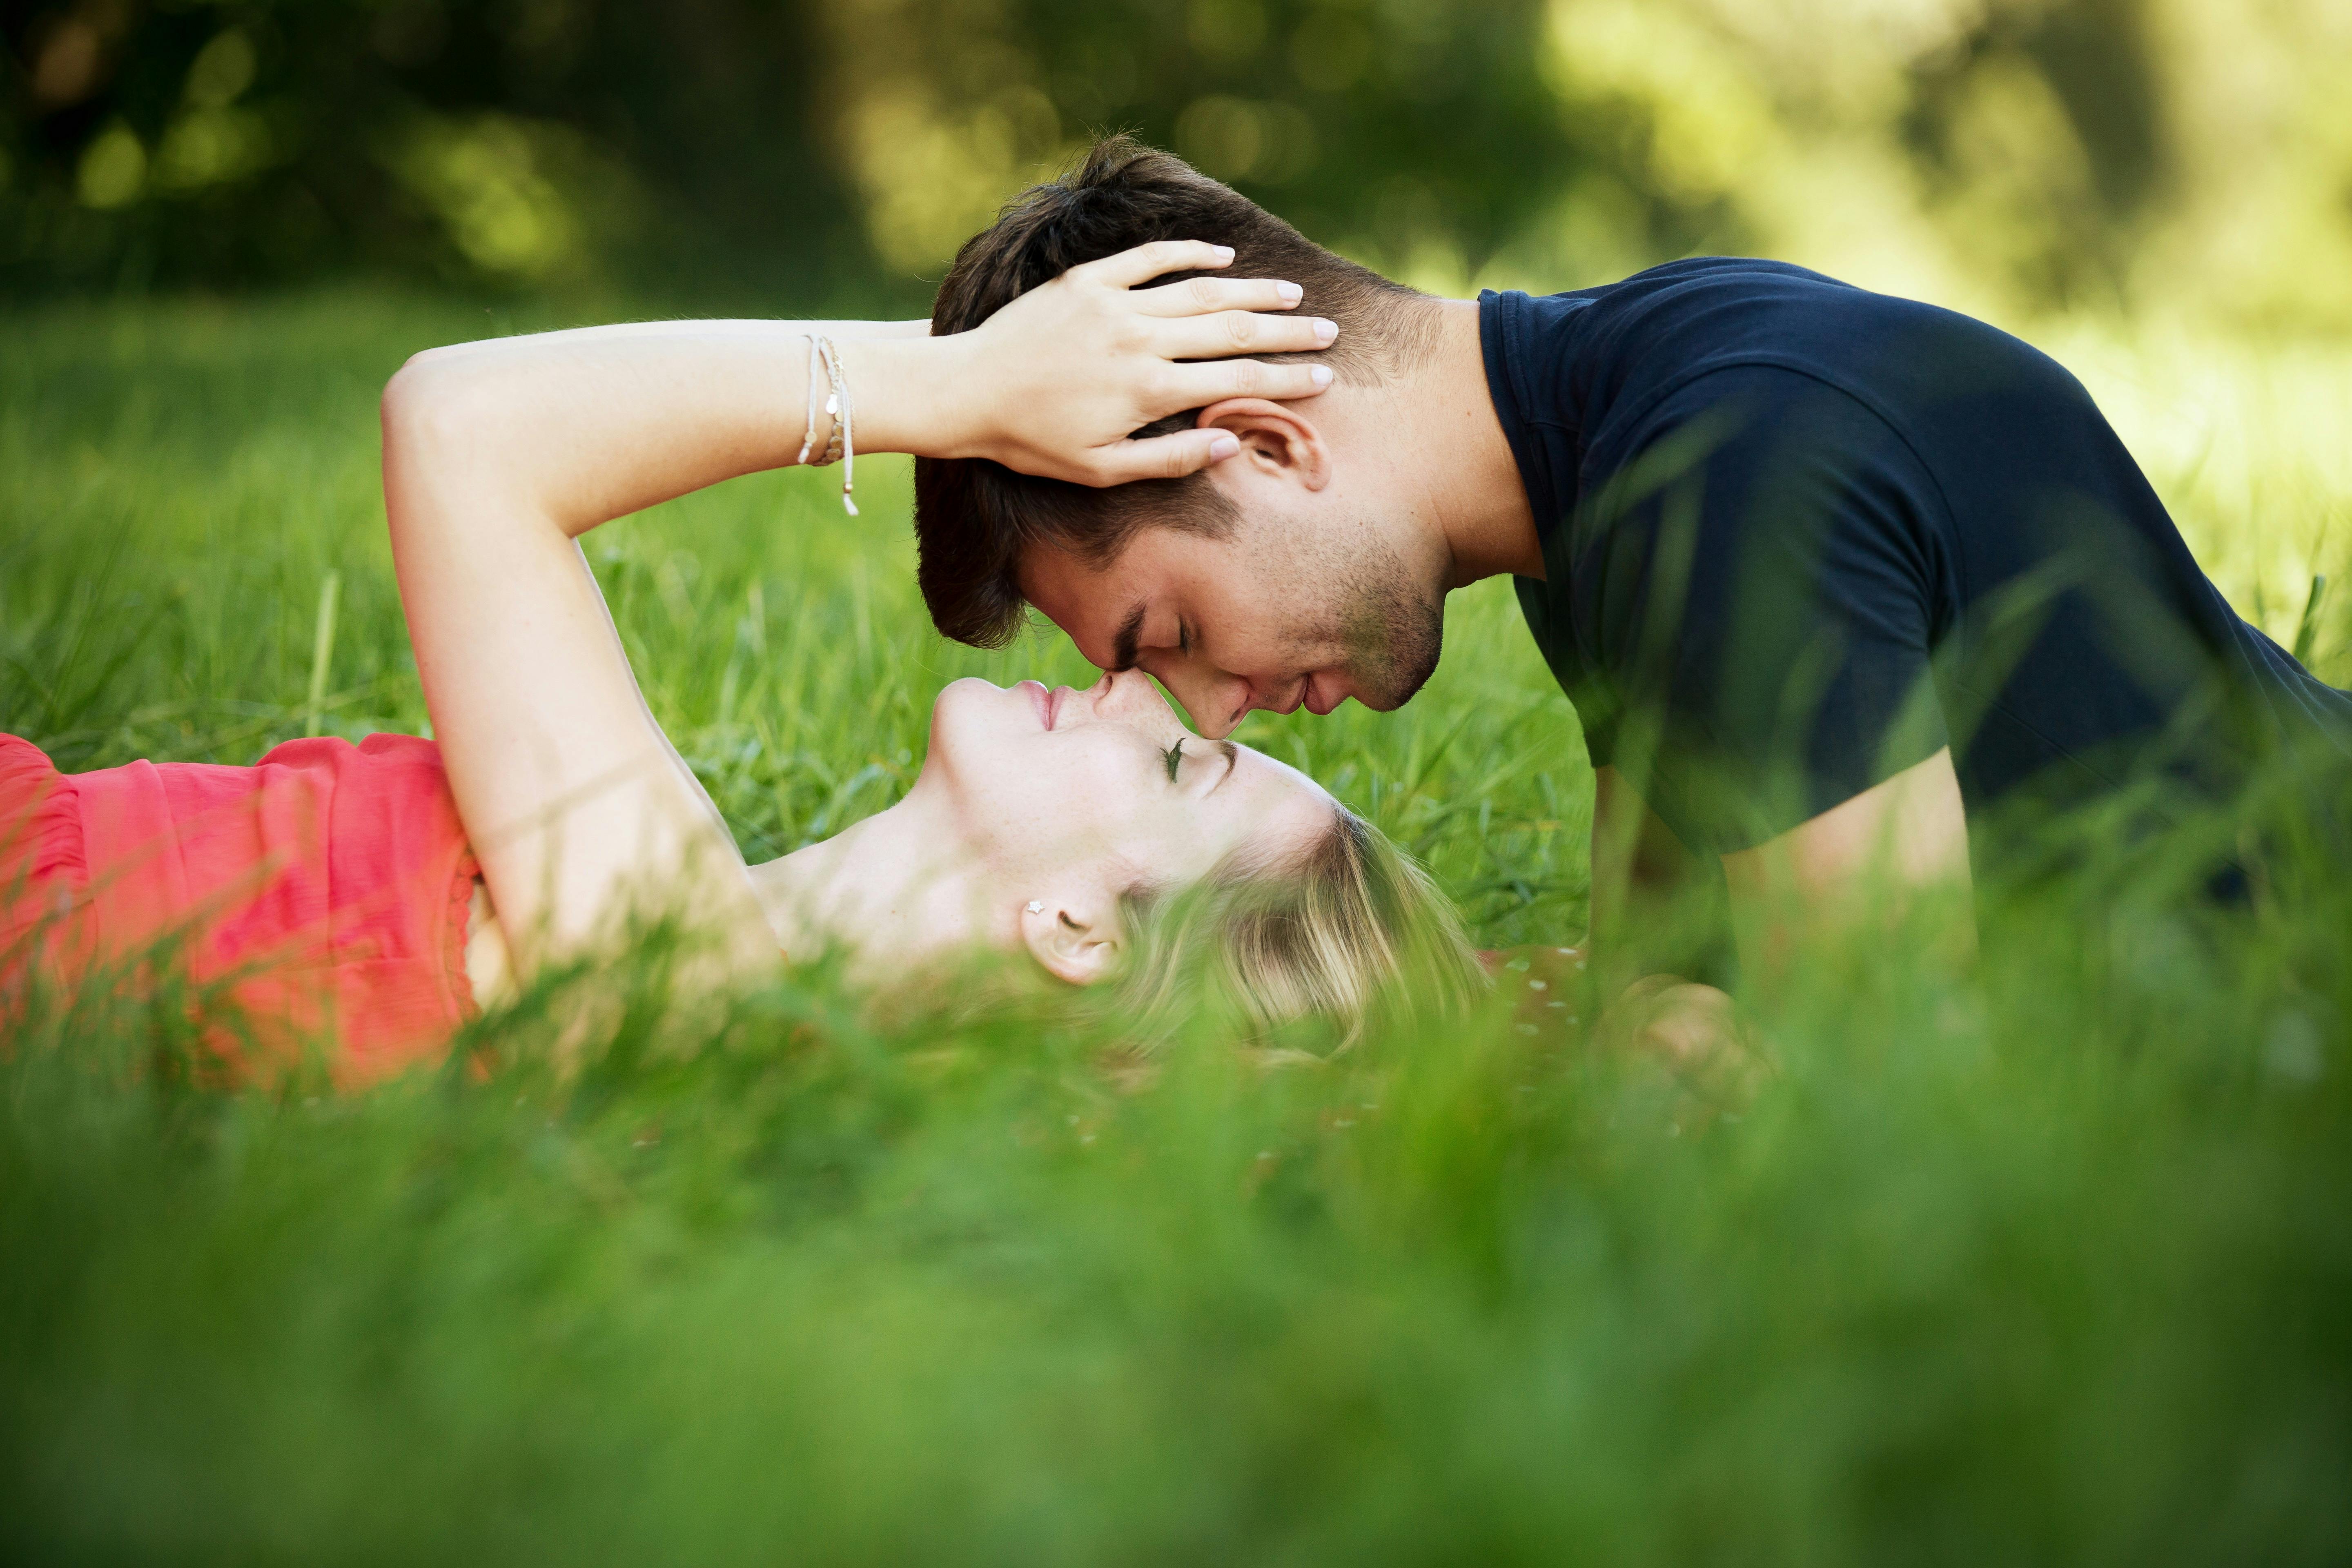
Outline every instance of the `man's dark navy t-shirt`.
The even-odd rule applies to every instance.
[[[1541,298],[1485,293],[1480,321],[1488,385],[1534,511],[1549,577],[1517,581],[1527,621],[1583,722],[1594,765],[1615,764],[1685,845],[1723,853],[1750,847],[1842,803],[1949,743],[1970,819],[2011,795],[2063,805],[2134,786],[2158,804],[2227,798],[2264,757],[2352,757],[2352,696],[2321,683],[2232,610],[2200,570],[2158,497],[2077,380],[2027,344],[1958,313],[1862,290],[1782,263],[1713,258],[1670,263],[1612,286]]]

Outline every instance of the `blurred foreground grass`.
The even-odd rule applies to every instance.
[[[14,1561],[888,1561],[2339,1562],[2352,1547],[2351,906],[2341,878],[2225,923],[2169,910],[2143,857],[2008,908],[1979,985],[1952,990],[1887,943],[1821,962],[1769,1017],[1782,1070],[1750,1104],[1714,1107],[1645,1065],[1578,1052],[1529,991],[1443,1038],[1379,1037],[1329,1068],[1265,1074],[1195,1038],[1139,1091],[1104,1072],[1100,1030],[1018,1014],[887,1028],[813,973],[681,1032],[648,952],[635,1008],[571,1079],[553,1074],[532,1016],[489,1025],[470,1043],[488,1063],[350,1096],[220,1092],[190,1082],[178,1008],[42,999],[0,1059],[0,1544]],[[243,763],[306,726],[320,583],[340,572],[341,606],[317,720],[329,733],[422,726],[374,489],[373,395],[405,352],[491,325],[436,303],[327,294],[272,305],[61,310],[0,327],[0,722],[78,769],[140,757]],[[930,696],[946,678],[1087,675],[1056,639],[982,656],[932,637],[911,590],[902,470],[875,464],[856,524],[807,475],[750,480],[603,531],[589,542],[650,700],[756,856],[785,850],[887,802],[917,766]],[[1488,944],[1568,939],[1582,926],[1583,748],[1498,584],[1456,599],[1439,679],[1401,714],[1257,721],[1249,738],[1312,771],[1433,864]],[[2241,426],[2261,506],[2191,439],[2141,453],[2224,586],[2256,587],[2326,564],[2333,460]],[[2147,430],[2171,408],[2127,343],[2083,371],[2102,395],[2140,384]],[[2326,618],[2321,663],[2343,681],[2341,617]]]

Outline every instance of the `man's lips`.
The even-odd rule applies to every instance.
[[[1302,677],[1286,701],[1273,707],[1272,710],[1285,715],[1297,711],[1302,705],[1317,716],[1326,716],[1345,700],[1345,693],[1330,694],[1318,688],[1317,674],[1310,673]]]

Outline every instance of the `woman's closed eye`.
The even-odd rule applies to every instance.
[[[1204,791],[1195,786],[1194,794],[1212,794],[1229,778],[1239,760],[1239,748],[1231,742],[1219,742],[1213,744],[1212,751],[1223,753],[1225,767],[1216,773],[1216,782]],[[1181,764],[1186,760],[1185,742],[1189,737],[1180,737],[1174,743],[1159,752],[1171,784],[1180,783]]]

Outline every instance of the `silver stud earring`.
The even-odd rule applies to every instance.
[[[1026,906],[1026,910],[1029,914],[1035,915],[1045,913],[1045,906],[1042,900],[1031,900]]]

